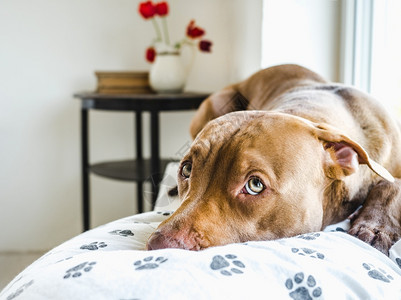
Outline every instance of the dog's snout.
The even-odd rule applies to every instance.
[[[159,232],[158,231],[154,232],[150,238],[147,243],[147,250],[153,250],[169,248],[178,248],[176,247],[172,247],[168,241],[168,239],[163,235]]]
[[[149,250],[154,250],[170,248],[176,248],[190,250],[200,250],[197,248],[199,248],[197,244],[186,239],[179,240],[177,237],[171,236],[164,234],[159,231],[155,231],[151,236],[148,241],[146,246],[148,251]]]

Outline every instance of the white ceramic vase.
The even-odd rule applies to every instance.
[[[154,62],[150,70],[149,77],[150,85],[153,90],[158,93],[178,93],[182,92],[186,82],[187,76],[187,72],[181,60],[180,54],[177,52],[165,52],[161,53],[158,53]]]

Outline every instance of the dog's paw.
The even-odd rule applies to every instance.
[[[400,210],[401,204],[401,180],[397,179],[394,183],[385,180],[381,180],[372,187],[363,205],[350,219],[351,223],[351,227],[348,233],[371,245],[388,256],[389,249],[395,242],[401,238]]]
[[[400,228],[394,228],[397,226],[391,226],[384,221],[383,219],[381,223],[373,220],[364,220],[359,218],[353,222],[350,229],[348,233],[369,244],[378,250],[389,256],[389,250],[395,241],[397,241],[400,237]]]

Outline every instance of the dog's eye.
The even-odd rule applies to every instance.
[[[258,177],[253,177],[249,179],[244,188],[246,192],[247,193],[251,195],[256,195],[260,193],[264,190],[265,187],[262,182]]]
[[[191,173],[192,168],[192,164],[188,162],[186,163],[182,166],[181,173],[181,175],[186,178],[189,178]]]

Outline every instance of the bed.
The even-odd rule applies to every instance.
[[[249,242],[210,248],[197,252],[175,249],[144,251],[146,240],[160,222],[169,217],[179,204],[177,199],[167,196],[167,189],[175,184],[176,164],[169,164],[154,211],[123,218],[85,232],[54,248],[29,266],[7,285],[0,294],[0,299],[120,299],[124,300],[133,299],[401,299],[401,239],[391,248],[389,257],[346,233],[349,226],[349,220],[329,226],[322,231],[274,241]]]

